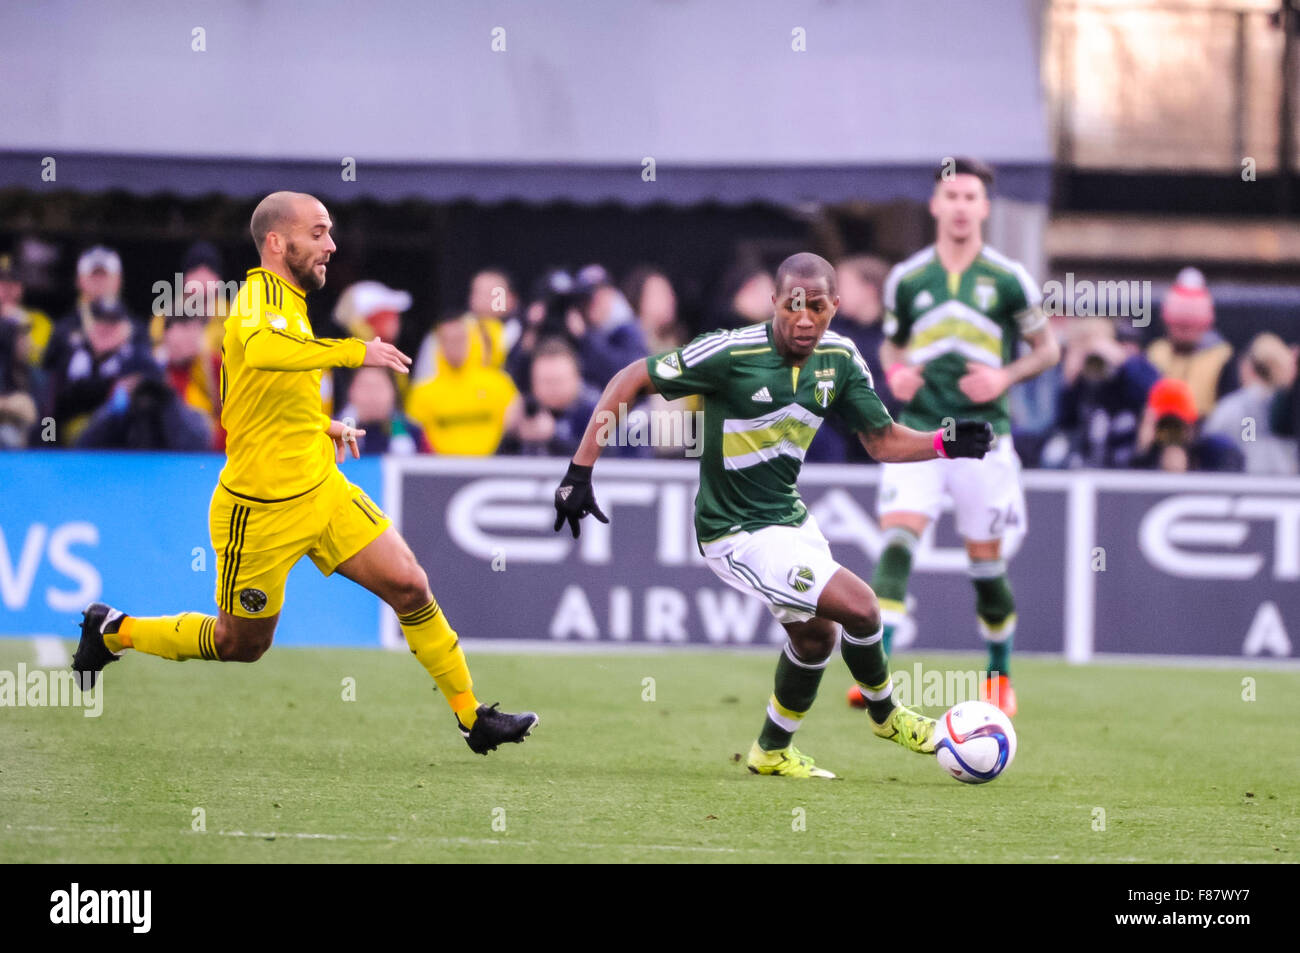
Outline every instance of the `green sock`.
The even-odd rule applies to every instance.
[[[914,551],[919,541],[918,537],[909,530],[901,527],[895,527],[885,532],[885,544],[871,581],[871,585],[878,598],[883,623],[882,650],[887,657],[891,652],[893,636],[897,625],[905,615],[905,600],[908,581],[912,567]]]
[[[788,641],[778,659],[773,693],[769,700],[766,717],[758,739],[759,747],[766,751],[782,750],[790,745],[794,734],[815,700],[820,682],[829,659],[817,664],[809,663],[799,659]]]
[[[988,662],[986,674],[998,673],[1010,676],[1009,665],[1012,646],[1012,639],[1009,635],[1005,641],[986,640],[986,644],[988,652]]]
[[[850,634],[846,629],[841,638],[841,654],[866,699],[870,717],[878,724],[884,721],[896,705],[892,695],[892,681],[889,673],[888,662],[883,646],[883,626],[881,631],[868,635]]]
[[[976,610],[980,632],[986,643],[988,658],[986,674],[998,673],[1010,675],[1009,666],[1016,621],[1015,601],[1006,573],[1005,560],[971,562],[970,572],[976,592]]]

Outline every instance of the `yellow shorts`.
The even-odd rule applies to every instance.
[[[234,493],[219,482],[210,505],[210,535],[217,559],[216,603],[226,613],[247,618],[267,618],[281,611],[288,572],[306,554],[324,575],[331,575],[339,565],[376,539],[392,522],[363,492],[336,469],[320,485],[300,496],[278,502],[262,502]]]

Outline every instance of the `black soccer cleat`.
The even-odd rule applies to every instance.
[[[71,667],[77,675],[78,686],[84,691],[94,688],[98,679],[98,674],[105,665],[118,660],[121,656],[110,651],[104,643],[104,634],[116,632],[126,614],[105,604],[96,602],[89,605],[83,612],[83,621],[80,625],[81,635],[78,647],[73,657]]]
[[[480,704],[477,709],[477,718],[472,729],[466,729],[457,718],[457,725],[471,750],[479,754],[485,755],[503,743],[522,743],[539,721],[538,714],[531,712],[515,714],[498,711],[499,702],[489,706]]]

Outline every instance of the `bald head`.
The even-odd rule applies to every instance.
[[[307,291],[316,290],[324,285],[326,264],[336,248],[330,234],[333,224],[328,212],[320,201],[308,194],[280,190],[267,196],[256,206],[250,221],[250,230],[264,267],[290,278],[300,287]]]
[[[297,217],[305,213],[309,206],[321,204],[310,194],[287,191],[277,191],[266,196],[256,207],[250,221],[250,230],[256,247],[261,254],[267,235],[273,231],[283,233],[287,231]]]
[[[825,281],[824,289],[831,298],[835,297],[837,288],[835,269],[827,260],[817,255],[804,252],[790,256],[781,263],[776,274],[776,283],[779,295],[784,292],[787,279],[794,279],[792,285],[798,285],[821,279]]]

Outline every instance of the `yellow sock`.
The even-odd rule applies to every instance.
[[[116,634],[105,636],[105,644],[110,651],[119,652],[125,648],[173,660],[201,659],[219,660],[214,639],[216,617],[187,611],[177,616],[153,617],[149,618],[127,617],[122,621]]]
[[[408,644],[420,663],[430,674],[462,724],[467,728],[472,728],[476,718],[477,701],[472,692],[472,681],[464,654],[459,645],[457,634],[450,626],[436,601],[432,600],[425,606],[398,618]]]

